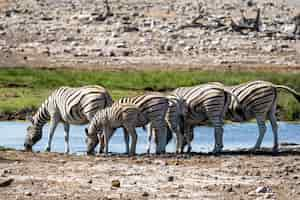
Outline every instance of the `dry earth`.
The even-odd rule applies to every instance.
[[[199,14],[197,1],[185,0],[154,0],[150,1],[138,0],[108,0],[113,15],[104,19],[103,14],[105,12],[103,0],[0,0],[0,66],[76,67],[88,67],[100,69],[124,69],[175,68],[228,69],[281,70],[300,71],[300,44],[299,40],[300,29],[296,35],[292,35],[295,25],[291,20],[300,10],[300,1],[264,0],[202,0],[203,16],[196,22],[202,25],[183,29],[179,28],[191,23]],[[245,18],[255,18],[257,8],[261,8],[261,19],[260,32],[251,31],[237,32],[230,28],[231,19],[237,22],[241,19],[241,9],[245,10]]]
[[[102,156],[92,157],[73,155],[66,155],[55,153],[31,153],[19,151],[0,151],[0,197],[7,200],[14,199],[232,199],[300,199],[300,149],[296,150],[283,150],[276,156],[263,152],[259,152],[255,155],[240,151],[226,153],[219,156],[195,154],[191,156],[169,154],[157,156],[141,155],[129,158],[124,155],[114,155],[107,157]]]

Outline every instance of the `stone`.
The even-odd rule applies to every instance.
[[[277,48],[273,45],[265,45],[267,46],[263,46],[262,49],[266,52],[270,53],[275,51],[276,49]]]
[[[29,191],[27,191],[23,194],[25,194],[25,196],[32,196],[32,193]]]
[[[258,193],[264,193],[271,192],[271,188],[265,186],[261,186],[257,188],[256,188],[255,192]]]
[[[186,46],[184,45],[186,44],[184,40],[180,40],[179,42],[178,40],[178,45],[182,46]]]
[[[117,43],[114,45],[118,48],[126,48],[127,46],[125,42],[119,42],[121,43]]]
[[[111,182],[112,187],[117,187],[118,189],[121,185],[120,186],[120,181],[118,180],[112,180],[112,184]]]
[[[149,195],[149,193],[147,192],[143,192],[142,195],[144,197],[148,197]]]
[[[170,176],[167,178],[168,182],[173,182],[174,180],[174,176]]]
[[[265,199],[271,199],[273,196],[273,194],[271,193],[266,193],[264,196]]]
[[[1,177],[0,182],[0,187],[6,187],[10,185],[14,180],[13,178],[8,178],[2,179]]]

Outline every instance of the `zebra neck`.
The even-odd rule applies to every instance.
[[[46,102],[42,104],[42,105],[38,110],[34,116],[33,115],[34,125],[38,128],[42,128],[47,122],[50,118],[50,116],[48,108],[48,101],[46,101]]]

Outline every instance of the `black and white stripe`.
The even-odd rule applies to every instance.
[[[123,127],[126,132],[130,134],[132,139],[132,142],[130,150],[130,155],[135,154],[136,150],[137,134],[134,128],[143,126],[147,124],[147,119],[137,106],[136,104],[121,103],[117,102],[110,107],[104,109],[97,112],[86,130],[87,138],[87,152],[92,153],[94,149],[98,142],[97,139],[99,133],[104,136],[104,140],[105,152],[107,155],[108,151],[108,143],[116,128]]]
[[[278,99],[278,89],[282,89],[294,95],[294,97],[300,102],[300,94],[294,90],[286,86],[282,85],[276,85],[269,82],[263,81],[254,81],[246,83],[240,85],[228,87],[231,91],[237,98],[237,100],[232,99],[231,103],[229,107],[228,116],[230,120],[240,122],[246,121],[255,118],[257,122],[259,129],[259,136],[253,149],[260,148],[266,129],[265,120],[269,119],[272,127],[273,135],[273,150],[277,152],[278,146],[278,127],[276,117],[276,107]]]
[[[184,135],[190,152],[191,148],[191,142],[193,138],[193,134],[192,130],[194,126],[203,124],[209,121],[214,127],[215,144],[213,152],[218,152],[222,150],[223,146],[223,130],[224,118],[231,100],[231,93],[222,86],[214,83],[209,83],[191,87],[182,87],[174,90],[172,93],[173,96],[181,101],[181,106],[185,109],[180,112],[183,114],[183,123]],[[179,151],[183,151],[183,145]],[[184,140],[179,143],[184,144]]]
[[[156,153],[160,153],[165,152],[167,136],[166,135],[166,128],[165,117],[168,107],[168,100],[163,94],[157,93],[148,93],[150,94],[146,94],[134,97],[121,98],[118,102],[123,103],[131,103],[137,105],[137,106],[141,111],[147,119],[157,136],[155,141],[156,143]],[[129,147],[128,140],[128,135],[125,131],[124,134],[126,146],[126,149],[130,148]],[[148,145],[147,151],[149,154],[150,150],[150,145]]]
[[[48,138],[48,142],[46,147],[46,151],[51,151],[51,144],[54,132],[58,123],[61,122],[64,124],[65,140],[65,152],[69,152],[69,128],[70,124],[85,124],[89,122],[93,117],[95,113],[99,110],[112,105],[112,99],[110,95],[106,89],[100,86],[94,85],[76,88],[66,87],[61,87],[54,91],[48,98],[41,106],[31,120],[32,122],[32,126],[28,126],[27,133],[25,144],[26,149],[31,149],[36,142],[41,139],[42,135],[42,129],[45,123],[50,119],[50,128]]]

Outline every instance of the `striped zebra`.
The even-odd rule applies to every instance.
[[[91,155],[94,151],[94,149],[99,142],[98,139],[103,135],[104,137],[105,154],[109,153],[108,152],[108,144],[110,139],[114,132],[118,128],[123,127],[126,132],[130,134],[132,139],[130,150],[130,155],[135,155],[136,151],[137,136],[135,128],[143,126],[147,124],[147,119],[137,106],[135,104],[121,103],[118,102],[109,107],[101,110],[97,112],[87,128],[85,130],[87,137],[86,143],[87,145],[87,153]],[[100,136],[99,138],[99,134],[100,132]]]
[[[50,120],[50,127],[48,137],[48,142],[45,151],[51,151],[51,145],[53,136],[56,128],[59,122],[62,122],[64,126],[65,152],[68,153],[69,151],[69,130],[70,124],[87,124],[93,117],[95,113],[99,110],[112,105],[112,99],[110,95],[106,89],[100,86],[92,85],[91,86],[87,86],[75,88],[67,87],[61,87],[54,91],[48,98],[40,107],[33,117],[30,118],[32,125],[27,128],[27,133],[24,145],[26,150],[32,150],[32,146],[38,142],[41,139],[43,126]]]
[[[172,95],[169,95],[165,97],[167,97],[169,101],[168,108],[167,112],[166,113],[165,120],[167,128],[167,142],[166,142],[168,145],[169,141],[173,138],[173,133],[175,133],[176,137],[176,153],[180,153],[182,148],[181,147],[185,144],[181,143],[184,141],[183,130],[183,116],[185,112],[184,107],[179,99]],[[151,123],[149,127],[148,125],[148,152],[150,151],[152,136],[156,142],[157,138],[157,134],[155,130],[153,129]]]
[[[165,117],[168,107],[168,100],[163,94],[157,93],[148,93],[150,94],[139,95],[141,96],[129,97],[122,98],[117,102],[122,103],[128,103],[137,105],[137,106],[146,117],[148,122],[147,124],[151,123],[151,126],[155,132],[156,132],[158,137],[156,139],[156,153],[161,153],[165,152],[165,148],[167,143],[166,126],[165,121]],[[124,136],[126,147],[126,152],[130,151],[129,150],[129,137],[125,129],[124,131]],[[150,151],[150,147],[148,144],[147,150],[148,154]],[[101,147],[103,146],[102,144]]]
[[[233,121],[240,122],[246,121],[255,118],[257,122],[259,130],[259,136],[253,149],[254,150],[260,148],[262,141],[266,131],[266,127],[265,123],[266,119],[269,119],[271,124],[273,135],[273,151],[278,151],[278,127],[275,114],[276,114],[276,108],[278,97],[278,90],[282,89],[290,93],[300,102],[300,94],[295,91],[289,87],[282,85],[276,85],[269,82],[263,81],[258,80],[242,84],[236,86],[228,87],[231,91],[237,98],[237,100],[233,99],[229,107],[228,114],[228,118]]]
[[[224,118],[230,104],[232,93],[228,90],[222,86],[214,83],[206,83],[208,84],[197,85],[199,86],[177,88],[172,92],[173,98],[177,98],[181,103],[181,110],[182,116],[177,117],[177,121],[180,120],[180,125],[178,129],[180,130],[180,126],[183,126],[183,133],[184,137],[179,138],[178,143],[179,141],[178,147],[181,148],[176,150],[182,153],[186,142],[188,146],[188,152],[191,151],[191,142],[193,139],[193,132],[192,130],[194,126],[203,124],[209,121],[214,127],[214,131],[215,143],[213,151],[215,154],[221,151],[223,147],[223,132]],[[169,118],[170,123],[176,128],[176,121],[172,120],[172,113]]]

